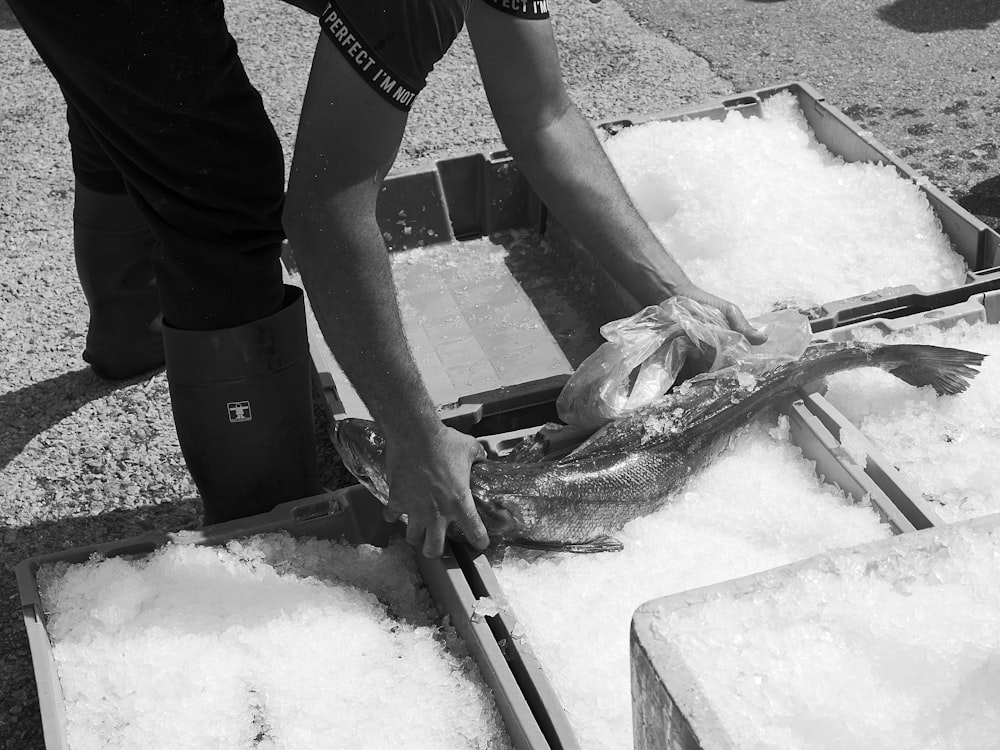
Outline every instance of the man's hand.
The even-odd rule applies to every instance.
[[[462,531],[470,545],[481,550],[489,545],[488,535],[475,507],[470,488],[470,471],[473,463],[485,457],[485,451],[474,438],[442,425],[432,435],[414,439],[387,442],[387,463],[389,482],[389,501],[384,513],[387,520],[395,521],[404,513],[407,517],[406,540],[415,547],[421,546],[424,556],[434,558],[442,556],[447,525],[454,521]]]
[[[763,332],[756,329],[749,323],[738,306],[713,294],[707,292],[692,284],[674,288],[674,295],[687,297],[705,305],[718,309],[726,319],[731,329],[743,335],[750,344],[757,345],[764,343],[767,339],[767,335]]]

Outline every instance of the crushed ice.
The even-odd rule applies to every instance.
[[[539,658],[581,744],[589,750],[629,750],[633,746],[629,651],[629,626],[634,609],[646,601],[675,592],[744,575],[804,558],[821,551],[886,537],[891,533],[871,508],[855,504],[834,487],[820,482],[812,465],[790,441],[787,419],[753,425],[737,436],[731,448],[699,474],[659,512],[628,524],[617,536],[626,549],[613,554],[585,555],[545,554],[509,549],[495,573],[529,644]]]
[[[170,544],[140,559],[109,558],[39,570],[39,579],[65,704],[69,745],[73,748],[205,748],[241,750],[252,748],[510,748],[494,699],[452,628],[438,625],[433,605],[417,573],[410,548],[400,539],[385,549],[295,538],[282,533],[253,537],[218,547]]]
[[[846,163],[816,140],[793,95],[784,91],[763,101],[761,117],[745,117],[733,111],[722,121],[705,118],[652,122],[626,129],[605,142],[605,148],[633,200],[654,231],[695,283],[738,304],[749,317],[789,304],[803,312],[832,301],[865,294],[881,288],[912,284],[927,292],[964,283],[965,262],[952,248],[925,196],[913,182],[900,176],[892,166],[862,162]]]

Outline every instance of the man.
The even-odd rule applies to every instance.
[[[74,215],[76,260],[91,313],[84,357],[100,376],[124,378],[166,362],[174,420],[184,458],[202,496],[206,524],[264,512],[279,503],[319,493],[311,399],[310,368],[301,291],[283,285],[280,262],[284,168],[281,148],[258,94],[248,80],[225,22],[222,1],[172,0],[126,3],[103,0],[10,0],[12,11],[60,85],[66,101],[77,191]]]
[[[284,215],[286,229],[322,329],[337,358],[386,436],[390,484],[389,518],[408,515],[407,540],[429,555],[440,554],[448,521],[475,528],[474,545],[483,547],[469,489],[470,466],[481,453],[475,440],[441,425],[404,339],[385,246],[375,216],[376,198],[397,152],[407,120],[407,112],[434,64],[442,57],[466,21],[489,101],[505,142],[534,189],[565,226],[574,227],[591,252],[614,273],[641,304],[654,304],[679,293],[720,308],[732,326],[757,344],[763,340],[735,306],[695,287],[656,239],[633,206],[591,128],[568,98],[560,73],[558,56],[544,0],[334,0],[320,16],[321,30],[299,126]]]
[[[283,168],[280,147],[257,94],[247,79],[218,0],[122,3],[96,0],[8,0],[25,31],[54,75],[67,99],[77,185],[77,259],[92,315],[85,356],[99,374],[121,378],[159,362],[150,270],[162,316],[162,337],[174,418],[185,459],[202,496],[207,524],[245,516],[318,491],[311,415],[308,358],[301,295],[281,282]],[[304,109],[284,220],[311,296],[319,302],[320,324],[336,356],[386,433],[392,480],[389,516],[408,515],[407,539],[428,555],[441,555],[447,522],[455,521],[475,547],[485,547],[487,537],[471,501],[469,470],[482,451],[476,441],[441,424],[406,346],[374,207],[378,189],[395,156],[406,121],[405,112],[430,69],[460,31],[466,11],[483,77],[503,135],[537,192],[567,223],[580,228],[594,254],[616,267],[632,293],[645,304],[680,292],[721,307],[739,331],[747,326],[738,309],[692,286],[636,215],[589,127],[565,96],[544,3],[509,0],[358,2],[344,16],[339,8],[326,9]]]

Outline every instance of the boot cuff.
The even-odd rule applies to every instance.
[[[305,318],[303,291],[297,287],[286,285],[283,307],[277,312],[260,320],[234,327],[207,331],[190,331],[173,328],[164,323],[163,334],[168,379],[174,384],[190,384],[231,382],[255,378],[265,373],[273,373],[293,365],[309,355]]]

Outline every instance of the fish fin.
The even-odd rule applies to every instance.
[[[624,550],[624,545],[618,540],[608,535],[602,535],[584,542],[572,543],[553,541],[532,540],[519,537],[512,540],[510,544],[525,548],[546,551],[575,553],[580,554],[588,554],[606,552],[618,552]]]
[[[931,385],[939,395],[954,395],[965,391],[969,386],[969,381],[979,373],[975,368],[981,365],[986,355],[980,353],[951,348],[916,344],[901,344],[895,346],[893,354],[905,360],[903,364],[893,367],[887,368],[889,372],[909,384],[919,387]]]
[[[500,461],[504,463],[534,463],[544,459],[549,448],[549,441],[541,431],[540,431],[532,435],[526,436],[506,454],[500,457]]]
[[[589,426],[566,425],[549,421],[535,433],[522,439],[511,451],[503,456],[500,460],[506,463],[529,463],[556,460],[574,452],[595,433],[595,427]]]

